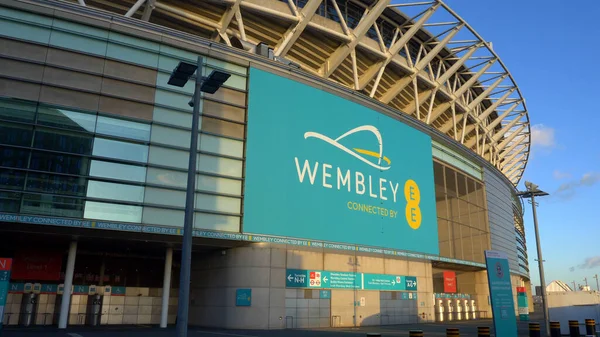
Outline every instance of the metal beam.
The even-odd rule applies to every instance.
[[[420,29],[423,25],[439,7],[441,3],[436,3],[425,12],[418,21],[413,24],[411,28],[407,30],[397,42],[393,43],[387,52],[387,56],[386,59],[369,67],[361,77],[359,86],[361,90],[368,84],[382,67],[386,67],[391,61],[393,58]]]
[[[290,26],[279,42],[277,46],[275,46],[274,51],[274,56],[284,56],[300,36],[309,23],[312,18],[321,4],[322,0],[308,0],[308,1],[299,13],[300,15],[299,19],[297,23]]]
[[[228,40],[228,37],[226,36],[226,32],[236,12],[239,10],[240,6],[241,0],[236,0],[233,4],[225,10],[225,12],[221,18],[219,22],[219,27],[216,33],[225,40]],[[218,36],[214,36],[215,39]]]
[[[487,135],[503,120],[521,103],[515,103],[500,116],[495,119],[492,123],[485,127],[482,123],[477,125],[482,125],[486,131],[485,135]],[[470,140],[465,146],[469,147],[473,145]],[[471,132],[472,130],[471,128],[467,128],[467,134]]]
[[[516,89],[517,88],[513,88],[505,93],[503,96],[498,99],[491,105],[482,113],[476,116],[475,116],[479,123],[483,124],[484,122],[491,113],[496,110],[496,108],[502,104]],[[467,134],[471,131],[473,127],[474,126],[470,125],[467,130]],[[488,125],[488,129],[492,129],[489,127]]]
[[[147,0],[146,3],[143,14],[142,15],[141,20],[145,21],[149,21],[150,18],[153,11],[155,7],[156,0]]]
[[[391,0],[378,0],[372,7],[366,10],[362,18],[350,35],[350,42],[341,46],[333,52],[318,71],[327,79],[356,47],[362,38],[373,24],[374,24],[381,14],[390,3]]]
[[[525,123],[518,129],[509,136],[503,140],[500,144],[496,146],[497,150],[499,151],[503,150],[506,145],[511,141],[526,128],[528,124]]]
[[[453,29],[433,48],[422,58],[418,61],[414,68],[414,72],[413,75],[409,76],[412,79],[433,59],[458,32],[463,26],[462,24]],[[380,101],[386,104],[392,100],[406,88],[407,83],[399,81],[395,84],[381,97]]]
[[[492,136],[492,140],[496,143],[504,136],[504,134],[518,123],[520,122],[520,117],[524,116],[526,114],[522,113],[517,117],[516,117],[511,121],[502,127],[497,133]]]
[[[137,0],[127,12],[126,11],[125,17],[130,17],[144,4],[146,0]]]

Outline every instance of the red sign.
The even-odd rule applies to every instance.
[[[444,271],[443,274],[443,278],[444,286],[443,284],[444,289],[444,293],[455,293],[457,292],[457,288],[456,277],[455,272],[449,271]]]
[[[526,288],[524,287],[517,287],[517,292],[520,293],[526,293]]]
[[[11,269],[12,263],[12,259],[10,258],[0,258],[0,271],[12,270]]]
[[[60,279],[60,275],[62,264],[62,254],[54,252],[31,252],[18,252],[14,259],[12,275],[11,279],[18,280],[53,281],[57,281]]]

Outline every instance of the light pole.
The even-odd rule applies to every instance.
[[[547,336],[549,333],[549,326],[548,313],[547,298],[546,285],[544,273],[543,264],[542,251],[540,242],[538,225],[537,218],[535,198],[537,196],[546,196],[549,194],[542,191],[537,187],[539,186],[527,181],[526,180],[525,185],[527,190],[522,192],[518,192],[518,195],[523,198],[531,198],[532,209],[537,249],[538,259],[539,275],[541,284],[542,298],[544,320],[546,332]]]
[[[597,291],[599,291],[600,293],[600,286],[598,278],[598,274],[594,274],[596,275],[592,278],[596,279],[597,287]]]
[[[193,107],[191,137],[185,210],[180,277],[176,331],[176,337],[187,337],[191,267],[192,237],[194,212],[195,190],[196,170],[198,142],[200,107],[202,103],[202,92],[215,93],[231,75],[225,72],[213,70],[209,76],[203,77],[203,60],[202,56],[198,56],[196,65],[181,61],[171,74],[168,84],[180,87],[183,87],[196,72],[195,87],[193,98],[188,104]]]

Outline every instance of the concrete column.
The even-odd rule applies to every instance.
[[[59,316],[59,323],[58,325],[59,329],[65,329],[67,326],[68,320],[72,286],[75,265],[77,246],[77,242],[73,240],[70,244],[64,282],[64,289]]]
[[[171,272],[172,268],[173,248],[168,247],[166,252],[163,283],[161,315],[160,328],[167,328],[168,316],[168,311],[170,294],[171,284]]]

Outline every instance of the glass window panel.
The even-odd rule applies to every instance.
[[[451,229],[453,246],[454,258],[462,260],[463,258],[463,249],[462,240],[461,225],[457,223],[451,223]]]
[[[37,129],[34,136],[33,147],[43,149],[55,151],[89,155],[92,151],[92,142],[93,138],[92,135],[88,135],[77,133],[71,133],[66,131],[52,130]]]
[[[208,100],[205,100],[203,104],[203,115],[218,117],[234,121],[240,122],[244,122],[246,118],[246,113],[245,109],[224,104]]]
[[[28,122],[32,123],[34,120],[36,108],[36,104],[0,99],[0,119],[9,120],[19,121],[24,122]]]
[[[445,195],[445,187],[444,172],[444,168],[440,163],[434,162],[434,177],[435,187],[436,197]]]
[[[466,199],[467,197],[466,180],[465,182],[466,177],[464,174],[456,172],[457,178],[457,190],[458,196],[462,199]]]
[[[448,211],[449,211],[448,219],[452,221],[459,222],[460,220],[459,210],[458,199],[455,197],[448,195],[447,198]]]
[[[475,190],[475,180],[468,178],[467,179],[467,190],[468,196],[467,200],[471,203],[476,204],[478,204],[476,191]]]
[[[26,188],[28,191],[39,192],[54,194],[63,194],[81,196],[85,196],[86,192],[86,178],[69,176],[57,175],[42,173],[29,172],[27,179]]]
[[[446,190],[447,194],[455,196],[457,195],[456,177],[455,173],[457,173],[452,169],[448,167],[445,167],[445,168]]]
[[[39,107],[38,114],[37,123],[43,125],[66,129],[92,133],[94,132],[96,123],[96,115],[71,111],[69,110],[46,107]]]
[[[475,186],[477,202],[476,203],[478,206],[486,208],[485,201],[484,193],[484,189],[482,184],[476,181]]]
[[[150,125],[148,124],[139,123],[125,120],[99,116],[97,122],[96,133],[101,134],[144,141],[148,141],[150,138]]]
[[[202,121],[201,130],[209,133],[242,139],[244,138],[244,125],[225,121],[209,117],[203,116]]]
[[[242,181],[238,180],[217,177],[201,175],[197,175],[197,184],[196,188],[200,190],[209,191],[220,193],[236,195],[241,195],[242,191]]]
[[[444,257],[452,257],[451,246],[451,237],[449,229],[448,221],[444,220],[438,219],[438,238],[440,251],[440,255]]]
[[[81,199],[60,196],[33,194],[24,194],[23,202],[21,208],[21,213],[69,217],[81,218],[83,214],[83,207],[84,201]]]
[[[160,185],[167,186],[187,188],[187,173],[155,168],[148,168],[147,183]]]
[[[461,224],[468,225],[470,225],[469,211],[469,207],[467,202],[461,199],[457,199],[458,203],[459,216]]]
[[[31,146],[33,131],[33,127],[28,125],[24,125],[2,122],[0,122],[0,144],[14,145],[27,147]]]
[[[0,166],[8,167],[23,168],[27,168],[29,158],[30,150],[21,149],[8,147],[4,146],[0,146]]]
[[[156,123],[157,122],[173,125],[190,128],[192,121],[192,114],[180,112],[155,106],[154,110],[153,119]]]
[[[195,206],[197,209],[213,211],[231,213],[240,213],[241,205],[241,199],[239,198],[226,197],[222,196],[203,194],[197,193],[196,195]]]
[[[147,187],[144,200],[145,203],[159,205],[164,205],[178,207],[185,207],[186,193],[187,192]]]
[[[11,189],[22,190],[24,186],[25,178],[25,171],[14,170],[10,169],[0,169],[0,189]]]
[[[38,151],[33,151],[29,167],[34,170],[78,175],[87,175],[90,158],[72,155],[60,154]]]
[[[149,207],[144,207],[142,221],[143,223],[148,224],[161,225],[177,227],[183,227],[184,217],[184,211],[171,210]]]
[[[436,196],[436,208],[437,216],[440,218],[445,219],[449,219],[450,217],[449,211],[450,213],[449,205],[446,199],[446,196],[443,195],[439,197]]]
[[[175,167],[185,169],[187,169],[189,165],[189,152],[185,151],[170,149],[154,146],[150,146],[149,163],[157,165]]]
[[[213,94],[206,94],[205,97],[209,98],[213,98],[225,102],[241,106],[246,106],[246,93],[238,91],[225,87],[221,87],[218,91]]]
[[[90,169],[90,176],[107,178],[131,181],[140,182],[145,182],[146,176],[146,167],[123,164],[101,161],[92,159]]]
[[[84,218],[88,219],[92,219],[112,221],[125,222],[140,223],[142,215],[142,206],[136,206],[116,204],[106,203],[91,201],[86,201],[85,206]]]
[[[471,228],[467,226],[462,226],[461,229],[462,241],[463,259],[465,260],[472,261],[473,259],[473,241]]]
[[[231,139],[218,137],[210,135],[203,134],[200,135],[199,146],[200,150],[229,156],[243,158],[244,144],[242,141],[235,140]]]
[[[189,149],[190,143],[191,132],[182,130],[176,129],[155,125],[152,125],[152,130],[151,141],[154,143],[158,143],[187,148]]]
[[[15,213],[19,212],[21,201],[21,193],[2,191],[0,191],[0,212],[6,212]]]
[[[218,174],[231,176],[238,177],[242,177],[242,161],[226,158],[222,158],[213,156],[205,155],[199,155],[198,162],[198,169],[203,172],[213,173]]]
[[[140,186],[129,185],[96,181],[90,180],[88,184],[87,197],[100,198],[102,199],[117,200],[135,202],[142,202],[144,197],[144,187]]]
[[[124,142],[100,138],[96,138],[94,142],[94,146],[92,154],[95,156],[107,157],[112,158],[146,163],[148,160],[148,146],[139,144],[128,143]]]
[[[234,232],[239,232],[240,228],[240,217],[234,216],[230,216],[204,213],[196,212],[194,219],[194,228],[199,229],[203,229]]]

